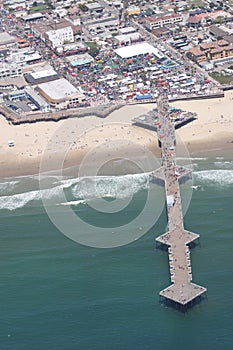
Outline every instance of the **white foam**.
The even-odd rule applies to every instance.
[[[194,172],[194,177],[195,175],[196,179],[202,182],[210,184],[216,184],[224,186],[225,185],[229,185],[233,184],[233,170],[226,170],[223,169],[219,170],[206,170],[202,171]]]
[[[74,205],[86,204],[86,201],[84,200],[78,200],[74,201],[70,201],[57,204],[57,205],[61,205],[65,206]]]
[[[39,191],[31,191],[29,192],[17,194],[10,196],[4,196],[0,197],[0,209],[2,209],[15,210],[15,209],[24,207],[27,203],[33,200],[37,200],[39,196]]]
[[[72,189],[72,193],[75,198],[86,199],[90,199],[102,197],[119,198],[126,198],[131,196],[140,190],[148,188],[149,184],[149,174],[133,174],[135,175],[113,176],[90,177],[82,178],[78,179],[77,183]]]
[[[195,161],[207,160],[209,158],[205,157],[176,157],[176,161],[184,160]]]
[[[0,209],[15,210],[23,207],[32,201],[36,201],[41,200],[42,196],[47,199],[54,198],[55,198],[55,196],[59,197],[59,193],[60,195],[62,189],[60,185],[59,187],[55,187],[48,189],[31,191],[12,195],[0,197]]]
[[[196,190],[202,186],[196,185],[195,186],[191,186],[192,189]]]
[[[2,191],[7,191],[12,190],[15,186],[15,185],[19,183],[19,181],[8,181],[0,183],[0,193],[4,192]]]
[[[57,186],[46,189],[30,191],[7,196],[5,195],[0,197],[0,209],[14,210],[26,206],[29,202],[41,200],[42,198],[48,200],[52,199],[51,205],[61,204],[62,205],[77,205],[86,202],[86,199],[92,199],[102,197],[125,198],[130,196],[142,189],[148,188],[149,184],[149,173],[145,174],[141,174],[118,176],[101,176],[77,178],[59,181]],[[74,201],[60,203],[64,194],[63,189],[71,188],[71,191],[74,197],[79,199]]]
[[[73,185],[78,183],[76,182],[78,182],[80,178],[72,178],[74,179],[69,179],[60,181],[60,183],[63,189],[67,189],[71,187]]]
[[[216,161],[218,162],[214,162],[214,165],[219,168],[228,169],[233,169],[233,161]]]

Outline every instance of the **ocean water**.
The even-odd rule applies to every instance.
[[[170,284],[167,253],[156,249],[154,239],[166,230],[166,213],[164,209],[163,189],[148,182],[148,173],[116,177],[85,178],[81,179],[71,178],[60,179],[52,175],[44,175],[42,195],[39,190],[38,177],[0,179],[0,272],[0,290],[1,314],[0,321],[0,350],[45,350],[101,350],[105,349],[116,350],[158,350],[181,349],[232,350],[233,344],[232,320],[233,316],[233,282],[232,278],[233,262],[232,254],[233,238],[233,160],[224,156],[204,158],[193,158],[193,180],[181,186],[185,215],[184,222],[186,228],[201,235],[201,244],[191,251],[193,281],[208,288],[207,298],[186,313],[182,313],[159,303],[159,291]],[[85,223],[90,244],[103,244],[102,238],[92,236],[91,229],[101,229],[110,235],[114,246],[116,228],[121,227],[125,234],[119,244],[128,240],[130,244],[105,249],[86,246],[71,240],[54,225],[57,212],[68,227],[66,207]],[[75,239],[82,243],[86,240],[79,232]],[[150,191],[153,205],[146,208]],[[44,197],[47,207],[47,213],[41,201]],[[137,219],[141,212],[145,212],[139,223]],[[81,226],[77,220],[77,233]]]

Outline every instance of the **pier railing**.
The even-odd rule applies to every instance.
[[[168,232],[156,238],[157,245],[168,247],[170,274],[172,284],[168,287],[160,292],[160,296],[165,302],[169,302],[182,309],[186,309],[200,299],[202,295],[206,292],[206,288],[197,285],[192,282],[192,272],[189,245],[199,238],[199,235],[188,231],[184,229],[182,208],[179,184],[179,178],[188,172],[181,169],[179,173],[177,171],[175,148],[175,130],[174,125],[170,118],[169,113],[168,101],[165,94],[161,94],[158,99],[158,128],[157,130],[159,143],[162,151],[162,168],[153,173],[158,176],[163,178],[165,187],[168,224]]]

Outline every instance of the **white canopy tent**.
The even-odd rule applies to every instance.
[[[126,46],[116,49],[115,48],[115,53],[119,56],[124,59],[130,58],[141,55],[149,54],[153,54],[157,57],[160,58],[164,57],[163,56],[159,51],[158,49],[151,45],[145,42],[146,43],[141,43],[133,45]]]

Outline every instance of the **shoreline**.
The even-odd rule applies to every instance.
[[[43,122],[13,126],[2,116],[0,116],[0,126],[2,133],[0,144],[0,177],[6,178],[11,177],[38,174],[41,157],[46,150],[49,164],[53,169],[65,154],[64,166],[68,168],[79,164],[88,152],[94,152],[98,149],[98,154],[92,155],[91,166],[100,159],[104,162],[114,159],[141,159],[148,158],[147,153],[152,152],[159,159],[160,153],[157,143],[157,136],[155,132],[131,125],[132,119],[154,108],[154,104],[147,103],[136,105],[127,105],[114,111],[104,119],[94,116],[87,116],[83,118],[73,118],[57,122]],[[197,113],[198,119],[184,126],[176,131],[177,143],[177,156],[187,157],[197,155],[230,153],[233,148],[233,115],[231,111],[233,104],[233,90],[225,91],[225,98],[198,100],[178,101],[169,103],[173,106],[188,111]],[[15,140],[15,147],[8,147],[8,140]],[[141,155],[137,155],[137,149],[142,150]],[[52,142],[48,143],[51,138]],[[142,165],[149,168],[150,166]]]

